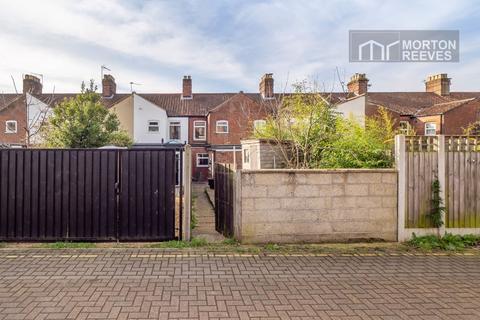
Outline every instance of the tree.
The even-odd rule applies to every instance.
[[[397,131],[395,128],[395,122],[389,114],[387,110],[382,107],[378,109],[378,115],[371,117],[366,117],[364,126],[355,118],[337,118],[336,132],[328,146],[325,147],[320,162],[320,167],[325,168],[387,168],[393,166],[393,156],[394,138]]]
[[[100,95],[96,92],[97,88],[91,79],[88,89],[82,82],[81,93],[74,97],[63,101],[54,108],[52,116],[48,119],[48,124],[45,129],[45,139],[47,147],[68,148],[98,148],[106,145],[129,146],[132,142],[125,131],[120,130],[120,123],[116,115],[108,111],[100,102]]]
[[[282,146],[281,149],[283,156],[287,161],[290,168],[315,168],[319,166],[321,155],[324,148],[328,144],[336,130],[335,128],[338,116],[333,105],[317,90],[315,85],[310,85],[306,81],[302,81],[293,85],[294,89],[294,94],[285,94],[275,107],[274,114],[268,118],[265,125],[254,133],[255,137],[274,140],[277,144]],[[286,141],[290,142],[288,144],[282,143]]]
[[[269,118],[266,125],[255,133],[255,137],[273,140],[275,144],[279,146],[289,168],[376,168],[391,167],[393,163],[393,152],[394,137],[397,132],[395,121],[385,108],[380,108],[377,116],[366,118],[364,124],[353,118],[346,118],[340,115],[326,93],[315,90],[316,86],[310,86],[304,81],[294,86],[295,90],[294,94],[286,95],[279,104],[274,115]]]

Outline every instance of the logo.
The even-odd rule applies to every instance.
[[[459,30],[401,30],[397,31],[387,30],[351,30],[349,33],[349,62],[459,62]]]

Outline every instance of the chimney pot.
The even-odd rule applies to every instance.
[[[355,73],[350,79],[350,80],[347,85],[348,91],[350,93],[352,93],[358,96],[367,93],[369,84],[368,83],[369,79],[367,78],[365,73]]]
[[[274,84],[273,73],[267,73],[262,76],[262,77],[259,84],[259,90],[261,95],[263,99],[273,99],[274,97]]]
[[[446,73],[441,73],[443,74],[439,74],[428,76],[425,82],[425,86],[426,92],[432,92],[438,95],[444,96],[449,95],[450,95],[450,88],[451,80]]]
[[[103,79],[102,80],[102,96],[106,98],[108,98],[113,97],[116,93],[116,85],[115,80],[113,76],[109,74],[105,74]]]
[[[182,90],[182,99],[191,99],[192,97],[192,80],[190,75],[186,75],[183,77]]]
[[[27,74],[25,74],[23,80],[23,93],[38,94],[42,94],[42,90],[43,86],[39,78],[35,76]]]

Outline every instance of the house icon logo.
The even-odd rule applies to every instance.
[[[349,37],[350,43],[350,62],[384,62],[401,61],[400,52],[400,32],[384,31],[350,31]]]
[[[383,61],[389,61],[391,56],[391,51],[394,46],[399,45],[400,41],[398,40],[391,43],[387,45],[384,45],[374,40],[370,40],[364,43],[363,43],[358,46],[358,56],[360,61],[374,61],[378,60]],[[378,49],[380,53],[380,58],[375,58],[375,49]],[[364,55],[365,49],[368,49],[366,55]]]

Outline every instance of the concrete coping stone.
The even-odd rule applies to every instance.
[[[238,171],[245,173],[303,173],[301,174],[310,173],[397,173],[397,169],[393,168],[379,169],[358,169],[353,169],[242,169]]]

